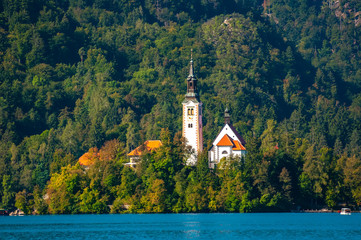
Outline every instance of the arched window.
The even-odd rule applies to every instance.
[[[223,154],[227,154],[229,153],[225,150],[221,153]]]
[[[194,115],[194,109],[192,108],[188,108],[188,115]]]

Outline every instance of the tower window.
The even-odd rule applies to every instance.
[[[194,115],[194,109],[192,108],[188,108],[188,115]]]
[[[191,122],[189,125],[188,123],[188,128],[193,128],[193,124]]]
[[[228,152],[227,151],[223,151],[222,154],[228,154]]]
[[[190,87],[192,87],[192,82],[189,83]]]

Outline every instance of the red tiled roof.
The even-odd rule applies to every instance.
[[[217,146],[234,146],[233,140],[226,134],[225,134],[221,140],[217,143]]]
[[[233,151],[234,150],[237,151],[246,150],[246,149],[241,142],[237,140],[233,140],[229,135],[225,134],[222,138],[217,144],[217,146],[231,146]]]
[[[79,160],[80,165],[85,166],[89,166],[93,164],[97,160],[95,159],[99,159],[99,153],[97,148],[95,146],[94,148],[90,148],[88,152],[84,153],[79,159],[78,162]]]
[[[235,140],[233,140],[234,145],[236,145],[231,149],[237,151],[243,150],[247,150],[246,149],[239,141]]]
[[[160,140],[147,140],[143,145],[139,146],[128,154],[129,157],[137,156],[141,156],[144,151],[152,151],[160,147],[162,144]]]

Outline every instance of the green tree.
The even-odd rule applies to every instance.
[[[34,213],[37,214],[47,214],[48,212],[48,207],[44,199],[41,189],[37,186],[35,186],[34,189],[33,193],[34,203]]]
[[[79,211],[76,205],[80,192],[79,192],[83,185],[82,180],[83,176],[83,172],[78,165],[72,166],[68,165],[68,166],[62,168],[61,173],[55,173],[52,175],[46,190],[48,195],[47,202],[49,209],[49,213],[53,214],[68,213],[76,213]]]
[[[29,195],[26,190],[25,190],[18,192],[15,196],[15,207],[21,210],[26,214],[29,214],[31,209],[29,208],[32,206],[29,206]]]
[[[146,212],[150,212],[159,213],[167,211],[166,204],[166,191],[167,191],[165,187],[164,181],[160,179],[154,179],[150,184],[145,195],[142,196],[141,201],[144,207],[144,211]]]
[[[14,200],[15,195],[13,183],[11,179],[10,175],[4,175],[2,181],[2,207],[8,209],[12,207],[14,203],[15,198]]]
[[[85,213],[106,213],[109,211],[104,198],[102,199],[100,198],[101,196],[98,190],[92,189],[90,190],[87,186],[80,195],[79,198],[79,208],[80,212]]]
[[[343,172],[345,176],[344,181],[347,187],[348,186],[351,190],[353,199],[359,207],[361,203],[361,163],[360,159],[354,156],[346,159],[345,164],[343,171]]]

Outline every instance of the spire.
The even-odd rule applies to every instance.
[[[195,75],[193,57],[193,49],[191,49],[191,56],[190,65],[189,74],[187,78],[187,91],[186,98],[190,99],[197,100],[198,96],[197,89],[197,79]]]
[[[191,78],[195,78],[194,73],[193,58],[193,49],[191,49],[191,53],[190,68],[188,78],[189,81]]]
[[[226,124],[230,124],[230,116],[228,108],[226,107],[224,115],[225,123]]]

